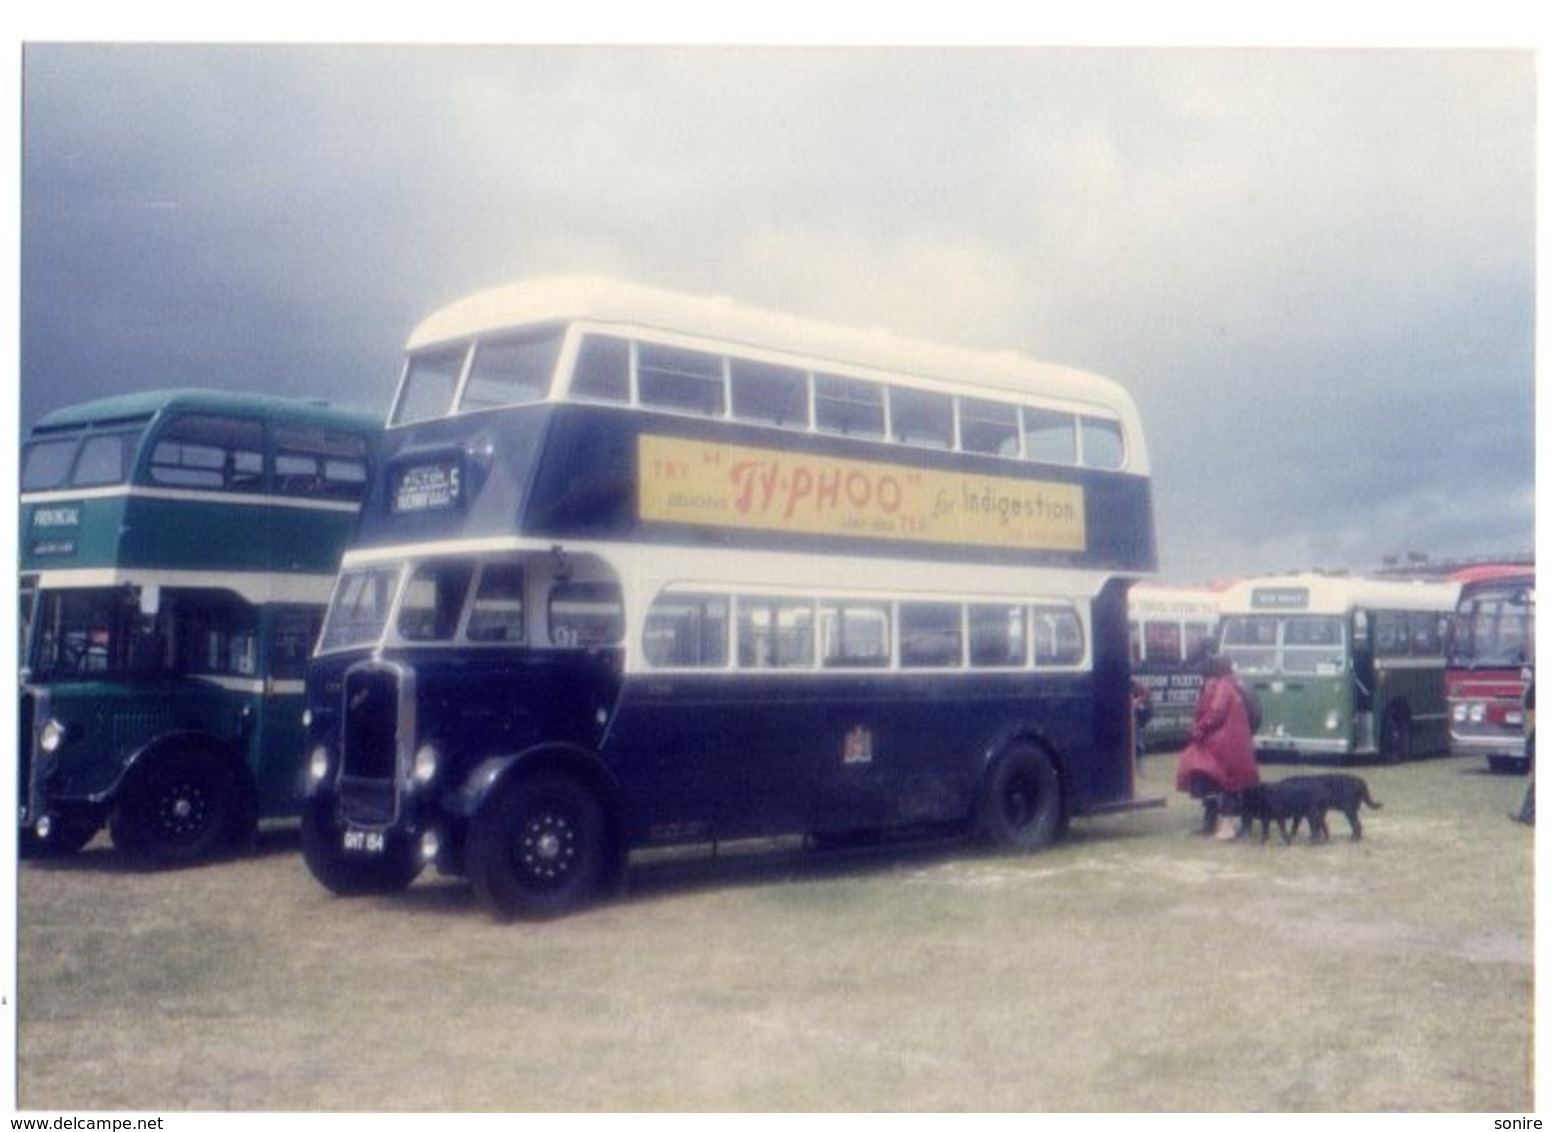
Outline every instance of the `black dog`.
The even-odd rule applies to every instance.
[[[1283,780],[1278,784],[1309,795],[1312,801],[1304,816],[1309,821],[1311,840],[1329,840],[1330,835],[1326,823],[1326,811],[1332,808],[1342,811],[1350,826],[1352,841],[1361,840],[1362,826],[1358,813],[1365,804],[1374,809],[1382,808],[1380,803],[1372,799],[1365,781],[1356,775],[1346,774],[1297,775]],[[1291,833],[1297,834],[1299,821],[1295,817]]]
[[[1317,789],[1295,783],[1290,785],[1286,782],[1267,782],[1245,788],[1234,797],[1232,804],[1241,817],[1240,836],[1248,835],[1257,819],[1261,822],[1261,840],[1264,844],[1269,838],[1270,826],[1275,823],[1284,842],[1291,843],[1301,821],[1308,821],[1312,830],[1324,823],[1324,808],[1321,794]]]

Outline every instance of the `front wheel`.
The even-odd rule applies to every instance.
[[[604,810],[594,792],[569,773],[542,770],[529,775],[519,771],[471,821],[466,848],[469,875],[478,898],[496,918],[548,918],[569,912],[591,899],[602,885],[610,855],[609,829]]]
[[[340,896],[385,895],[402,891],[415,880],[422,868],[422,862],[412,842],[390,834],[382,851],[374,854],[348,853],[343,849],[343,831],[333,819],[331,804],[311,798],[305,805],[301,817],[301,837],[304,860],[313,876],[330,891]]]
[[[110,832],[118,849],[155,865],[175,867],[202,863],[239,839],[242,810],[236,773],[229,762],[205,750],[185,749],[160,754],[138,769],[124,788],[110,822]]]
[[[1008,750],[991,767],[983,782],[976,812],[976,829],[986,841],[1001,848],[1027,852],[1046,847],[1054,841],[1062,828],[1063,812],[1059,775],[1048,754],[1036,746],[1021,744]]]

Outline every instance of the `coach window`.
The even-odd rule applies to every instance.
[[[131,433],[92,435],[84,441],[71,478],[72,486],[99,486],[124,482],[128,475],[128,465],[139,435]]]
[[[525,640],[524,597],[524,574],[522,568],[512,563],[492,562],[483,567],[465,633],[467,639],[474,643],[519,644]]]
[[[885,434],[884,421],[883,387],[864,380],[817,373],[814,378],[814,398],[815,426],[819,432],[872,439],[882,439]]]
[[[554,329],[510,338],[478,342],[459,406],[459,412],[465,412],[542,400],[547,396],[561,341],[560,333]]]
[[[1288,673],[1331,674],[1342,671],[1346,653],[1343,623],[1336,617],[1294,617],[1286,620],[1283,626],[1282,670]],[[1382,637],[1390,637],[1390,643],[1381,643],[1380,652],[1389,652],[1395,640],[1397,624],[1382,614],[1379,624]],[[1403,613],[1398,626],[1404,631],[1406,621]]]
[[[623,634],[624,624],[623,603],[619,587],[613,583],[575,583],[563,582],[555,585],[551,590],[548,613],[551,643],[565,647],[601,647],[617,644]]]
[[[1408,613],[1397,611],[1383,611],[1375,614],[1374,622],[1375,648],[1379,655],[1405,655],[1411,652],[1413,647],[1412,618]]]
[[[891,387],[889,391],[892,438],[899,443],[938,449],[947,449],[953,447],[953,403],[949,395],[900,387]]]
[[[1020,667],[1024,665],[1027,651],[1026,613],[1022,607],[1013,605],[971,605],[967,612],[967,620],[971,666],[981,668],[997,668]]]
[[[889,628],[890,619],[888,605],[884,603],[843,600],[821,602],[820,617],[822,665],[827,668],[851,668],[888,667],[890,655]]]
[[[738,660],[740,668],[812,668],[814,651],[813,604],[805,599],[741,597],[738,603],[737,627],[738,639]]]
[[[357,501],[364,497],[366,485],[366,440],[358,434],[297,426],[284,426],[276,430],[276,489],[282,494],[297,495]]]
[[[1074,667],[1082,664],[1086,654],[1082,622],[1075,611],[1069,607],[1054,606],[1050,607],[1035,607],[1032,611],[1034,630],[1035,658],[1037,666]]]
[[[729,645],[728,597],[720,594],[684,593],[670,592],[659,595],[648,611],[644,629],[644,654],[648,664],[657,667],[703,668],[725,668],[728,659]]]
[[[1119,422],[1095,417],[1084,416],[1079,418],[1082,441],[1082,461],[1086,466],[1109,470],[1121,469],[1125,461],[1125,450],[1122,432]]]
[[[1039,462],[1070,465],[1077,462],[1076,424],[1072,414],[1043,409],[1024,407],[1023,413],[1024,448],[1026,459]]]
[[[1018,408],[1014,405],[966,397],[960,400],[960,441],[963,451],[1008,457],[1017,456],[1019,451],[1019,431]]]
[[[258,491],[263,485],[263,427],[259,421],[206,415],[189,415],[174,420],[163,430],[152,453],[150,471],[152,482],[168,486],[234,491]]]
[[[962,639],[961,608],[958,604],[938,603],[902,603],[899,608],[900,663],[902,667],[958,667],[962,662]]]
[[[724,412],[723,360],[715,355],[642,343],[638,348],[638,392],[642,404],[703,416],[720,417]]]
[[[313,645],[317,639],[322,616],[316,609],[303,607],[279,609],[274,615],[270,629],[268,675],[279,680],[298,680],[304,677]]]
[[[629,372],[630,368],[630,344],[625,340],[588,334],[581,342],[572,374],[570,386],[571,393],[578,398],[621,403],[630,400]]]
[[[1147,622],[1144,629],[1145,637],[1144,645],[1146,658],[1150,663],[1176,665],[1180,664],[1183,659],[1181,627],[1177,622]]]
[[[788,367],[734,358],[730,363],[730,381],[732,401],[732,414],[735,419],[799,430],[807,429],[809,422],[807,373]]]
[[[1215,629],[1212,624],[1204,622],[1189,622],[1184,625],[1184,635],[1182,643],[1182,658],[1193,655],[1202,642],[1215,636]]]
[[[451,640],[456,630],[473,574],[473,564],[463,560],[447,560],[425,563],[418,567],[410,579],[401,600],[397,626],[398,635],[405,640],[426,642]]]
[[[67,439],[38,442],[27,446],[23,457],[20,484],[22,491],[35,491],[64,486],[68,479],[77,448],[77,441],[74,436]]]
[[[445,415],[450,412],[467,352],[465,345],[419,353],[410,358],[394,412],[390,424],[401,425]]]

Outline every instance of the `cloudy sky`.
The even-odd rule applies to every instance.
[[[1514,49],[1215,49],[916,47],[380,47],[32,44],[23,46],[19,414],[23,427],[51,408],[111,391],[182,384],[246,387],[386,408],[404,339],[421,316],[468,291],[543,273],[598,272],[820,318],[1069,363],[1118,378],[1140,403],[1153,462],[1162,575],[1179,581],[1309,566],[1364,568],[1413,550],[1441,558],[1527,550],[1533,541],[1536,92],[1533,53]]]

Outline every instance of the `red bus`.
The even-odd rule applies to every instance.
[[[1450,750],[1454,755],[1484,755],[1494,770],[1529,770],[1525,741],[1524,694],[1534,671],[1535,572],[1532,565],[1487,565],[1461,569],[1450,577],[1463,585],[1447,643],[1446,689],[1450,720]]]

